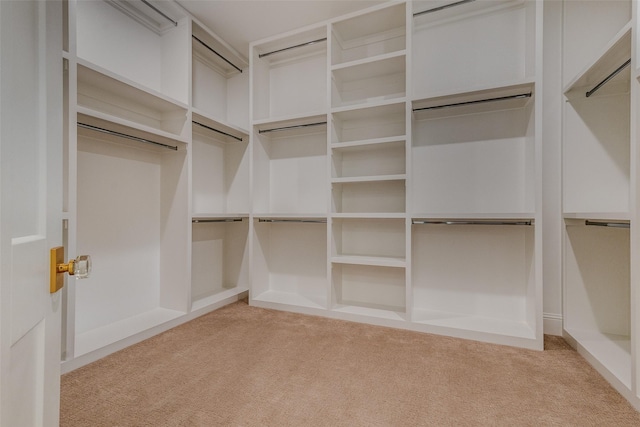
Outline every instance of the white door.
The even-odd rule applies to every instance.
[[[0,0],[0,426],[5,427],[54,426],[59,424],[61,300],[60,292],[49,294],[49,249],[62,243],[62,9],[60,1]]]

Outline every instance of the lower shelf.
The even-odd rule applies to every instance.
[[[147,312],[106,325],[80,334],[75,337],[75,358],[79,357],[152,328],[182,316],[186,313],[179,311],[161,308],[156,308]]]
[[[536,339],[535,331],[528,323],[521,321],[516,321],[464,314],[420,309],[416,309],[413,313],[413,322],[432,326],[452,328],[463,330],[485,333],[528,339]]]
[[[406,321],[406,314],[401,311],[396,311],[385,309],[381,309],[369,307],[349,305],[344,305],[338,304],[332,309],[334,312],[352,314],[362,316],[384,319]]]
[[[192,301],[191,312],[206,308],[210,306],[228,298],[236,296],[244,292],[247,292],[249,289],[248,285],[240,285],[231,287],[206,295],[202,295]]]
[[[326,309],[325,304],[325,298],[313,296],[314,295],[304,295],[296,293],[268,290],[257,295],[253,300],[263,302],[281,304],[311,308],[322,309]]]
[[[631,345],[629,336],[602,333],[598,331],[574,329],[565,330],[577,343],[584,350],[623,385],[630,390],[631,386],[632,372]],[[607,377],[605,372],[600,373]]]

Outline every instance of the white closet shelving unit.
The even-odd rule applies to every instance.
[[[632,55],[632,46],[638,44],[632,40],[632,1],[591,2],[564,2],[564,92],[565,96],[563,124],[563,208],[566,227],[564,245],[564,335],[636,408],[640,406],[637,394],[635,335],[638,329],[632,322],[634,315],[632,275],[634,270],[631,255],[630,228],[634,229],[636,210],[632,204],[637,179],[636,168],[632,155],[637,151],[631,137],[632,124],[637,122],[632,116],[631,97],[636,91],[637,80],[630,77],[635,74],[636,62]]]
[[[251,74],[253,174],[252,203],[253,222],[252,283],[250,297],[253,304],[279,308],[300,307],[302,311],[310,309],[324,310],[327,306],[327,198],[326,175],[328,159],[327,152],[327,121],[328,105],[326,68],[328,51],[326,24],[299,32],[257,43],[252,47]]]
[[[539,81],[541,6],[534,1],[465,2],[448,8],[453,2],[389,3],[305,29],[252,43],[253,207],[255,234],[250,302],[256,305],[542,349],[541,215],[540,106],[534,99]],[[312,136],[266,135],[265,129],[302,125],[326,121],[326,128],[305,132]],[[327,225],[285,224],[285,219],[327,220]],[[280,220],[280,224],[258,222],[266,218]],[[306,193],[297,187],[304,182]]]
[[[65,293],[63,371],[68,371],[231,301],[249,289],[248,250],[249,189],[248,75],[237,77],[248,64],[176,4],[168,2],[78,1],[65,1],[65,117],[65,217],[68,223],[65,240],[70,258],[82,252],[92,255],[94,262],[91,278],[81,282],[70,281]],[[218,52],[219,56],[199,43],[196,47],[195,36]]]
[[[540,103],[536,102],[536,84],[539,80],[541,5],[528,1],[465,2],[442,8],[451,3],[414,2],[413,57],[412,221],[413,263],[412,283],[413,321],[429,330],[542,349],[541,299],[541,170]]]

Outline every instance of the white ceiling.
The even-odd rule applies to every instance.
[[[250,42],[309,25],[381,3],[383,1],[359,0],[291,0],[285,1],[277,0],[176,0],[180,4],[216,34],[248,59]]]

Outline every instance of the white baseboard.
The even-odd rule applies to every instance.
[[[562,315],[558,314],[550,313],[543,313],[543,328],[544,334],[558,336],[562,336],[562,329],[563,320]]]

